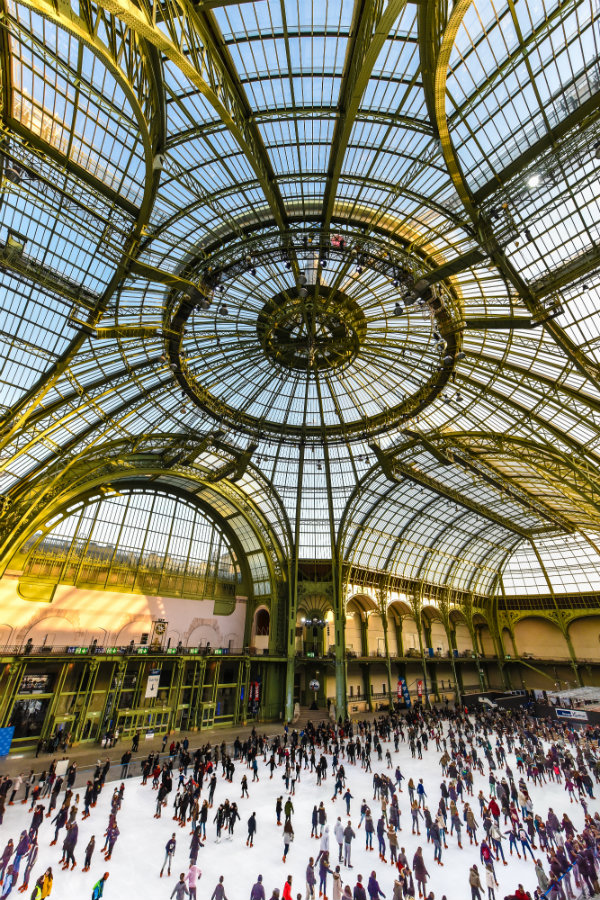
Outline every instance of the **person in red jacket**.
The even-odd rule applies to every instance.
[[[283,900],[293,900],[292,893],[292,874],[288,875],[288,876],[283,888],[283,894],[282,896]]]
[[[519,884],[514,896],[514,900],[530,900],[530,895],[527,893],[525,891],[522,884]]]

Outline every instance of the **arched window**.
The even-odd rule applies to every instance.
[[[235,597],[237,584],[241,581],[240,568],[228,538],[219,525],[193,503],[161,491],[123,489],[101,496],[93,496],[72,506],[63,517],[58,517],[41,540],[32,547],[24,567],[25,574],[53,579],[61,583],[102,589],[168,596],[183,596],[199,599]]]
[[[256,624],[255,632],[257,636],[268,636],[270,627],[270,612],[266,609],[262,608],[257,611],[255,620]]]

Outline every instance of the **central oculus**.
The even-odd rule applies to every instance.
[[[283,292],[268,300],[258,314],[256,327],[259,341],[266,356],[275,364],[291,370],[304,371],[337,369],[350,363],[356,358],[367,331],[367,323],[363,312],[355,300],[342,292],[323,285],[308,285]]]

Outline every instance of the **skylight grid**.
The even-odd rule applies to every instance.
[[[453,124],[464,126],[454,139],[459,155],[470,171],[470,179],[478,183],[489,179],[493,169],[500,171],[509,161],[523,152],[523,146],[537,140],[546,130],[542,115],[553,125],[596,90],[597,70],[589,63],[596,58],[598,37],[593,28],[594,14],[591,2],[583,2],[559,15],[550,15],[546,23],[537,29],[524,52],[509,16],[503,11],[500,25],[491,28],[484,39],[479,35],[480,27],[474,26],[468,38],[466,24],[462,28],[455,44],[447,90],[458,112],[449,111]],[[527,9],[514,7],[526,44],[531,32],[526,21]],[[503,41],[508,41],[505,56],[495,60],[494,54]],[[532,67],[536,91],[530,80],[526,58]],[[498,127],[497,140],[489,140]],[[515,120],[521,123],[518,131],[513,128]],[[479,145],[478,140],[485,135],[485,143]],[[473,60],[480,63],[479,71]]]

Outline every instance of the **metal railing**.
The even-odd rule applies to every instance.
[[[541,900],[546,897],[546,900],[558,900],[561,896],[561,890],[563,890],[561,883],[566,876],[573,874],[574,876],[575,865],[573,864],[569,866],[566,872],[562,874],[558,880],[554,885],[550,885],[541,895]],[[572,900],[584,900],[588,895],[584,890],[582,881],[582,885],[580,888],[575,887],[575,893]],[[569,891],[564,891],[564,895],[568,897],[570,896]],[[557,890],[555,885],[561,885],[561,887]],[[591,897],[595,896],[592,892],[589,896]]]
[[[253,655],[255,648],[247,647],[238,647],[188,646],[179,645],[159,648],[146,644],[140,644],[130,643],[126,645],[114,644],[99,645],[93,642],[89,644],[53,645],[38,645],[25,643],[0,646],[0,655],[9,656],[50,656],[79,655],[83,656],[106,655],[127,655],[154,656],[177,655],[201,656],[214,655],[218,656],[227,655],[234,656]],[[264,651],[259,651],[261,656]]]

